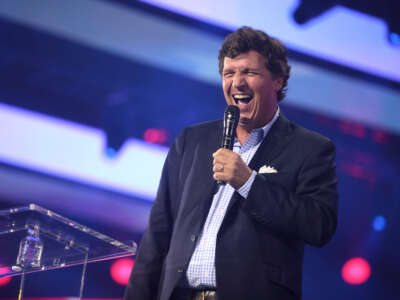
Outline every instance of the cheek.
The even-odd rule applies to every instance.
[[[226,101],[228,104],[229,105],[233,104],[232,101],[232,100],[229,95],[230,89],[230,83],[227,81],[223,81],[222,87],[223,91]]]
[[[230,84],[230,81],[226,79],[225,78],[222,82],[222,87],[224,91],[224,93],[228,92]]]
[[[231,98],[226,95],[225,94],[225,99],[227,104],[230,105],[234,105],[235,104],[232,100]]]
[[[256,114],[257,108],[258,107],[260,106],[260,99],[259,97],[255,97],[251,103],[249,108],[249,112],[254,116]]]
[[[268,99],[269,99],[276,93],[273,86],[271,85],[269,86],[263,85],[258,88],[258,95],[260,99],[260,101],[264,102]]]

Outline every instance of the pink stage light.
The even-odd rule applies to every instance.
[[[146,142],[156,144],[164,144],[168,139],[168,133],[165,129],[159,128],[148,128],[144,133],[143,137]]]
[[[367,131],[366,127],[360,124],[355,123],[348,121],[342,121],[339,123],[339,127],[343,133],[354,136],[360,139],[362,139],[366,137]]]
[[[349,260],[343,265],[342,270],[342,277],[344,281],[350,284],[354,285],[358,285],[366,282],[369,278],[371,274],[371,268],[369,264],[366,260],[362,258],[357,257]]]
[[[5,277],[1,277],[0,280],[0,286],[4,286],[8,284],[11,280],[11,277],[9,276]],[[9,272],[9,268],[7,267],[0,267],[0,274],[3,274]]]
[[[110,273],[113,280],[119,284],[123,285],[127,285],[134,263],[134,260],[130,258],[124,258],[118,260],[113,263],[110,269]]]
[[[375,142],[383,144],[388,142],[389,136],[389,134],[384,131],[380,130],[373,130],[372,133],[372,138]]]

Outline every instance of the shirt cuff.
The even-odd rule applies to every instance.
[[[247,198],[248,194],[249,193],[253,183],[257,174],[256,171],[253,170],[251,175],[249,178],[237,191],[242,197]]]

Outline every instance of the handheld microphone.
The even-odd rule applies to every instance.
[[[223,148],[231,150],[233,149],[234,141],[236,133],[236,129],[238,125],[240,115],[240,111],[239,108],[233,105],[229,105],[226,109],[224,114],[223,129],[223,136],[221,146]],[[222,185],[226,183],[218,179],[217,184]]]

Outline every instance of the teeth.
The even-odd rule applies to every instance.
[[[252,100],[252,96],[248,95],[238,94],[237,95],[233,95],[234,101],[235,101],[237,105],[239,101],[243,102],[248,103]]]
[[[252,96],[246,95],[234,95],[233,97],[238,100],[250,98]]]

